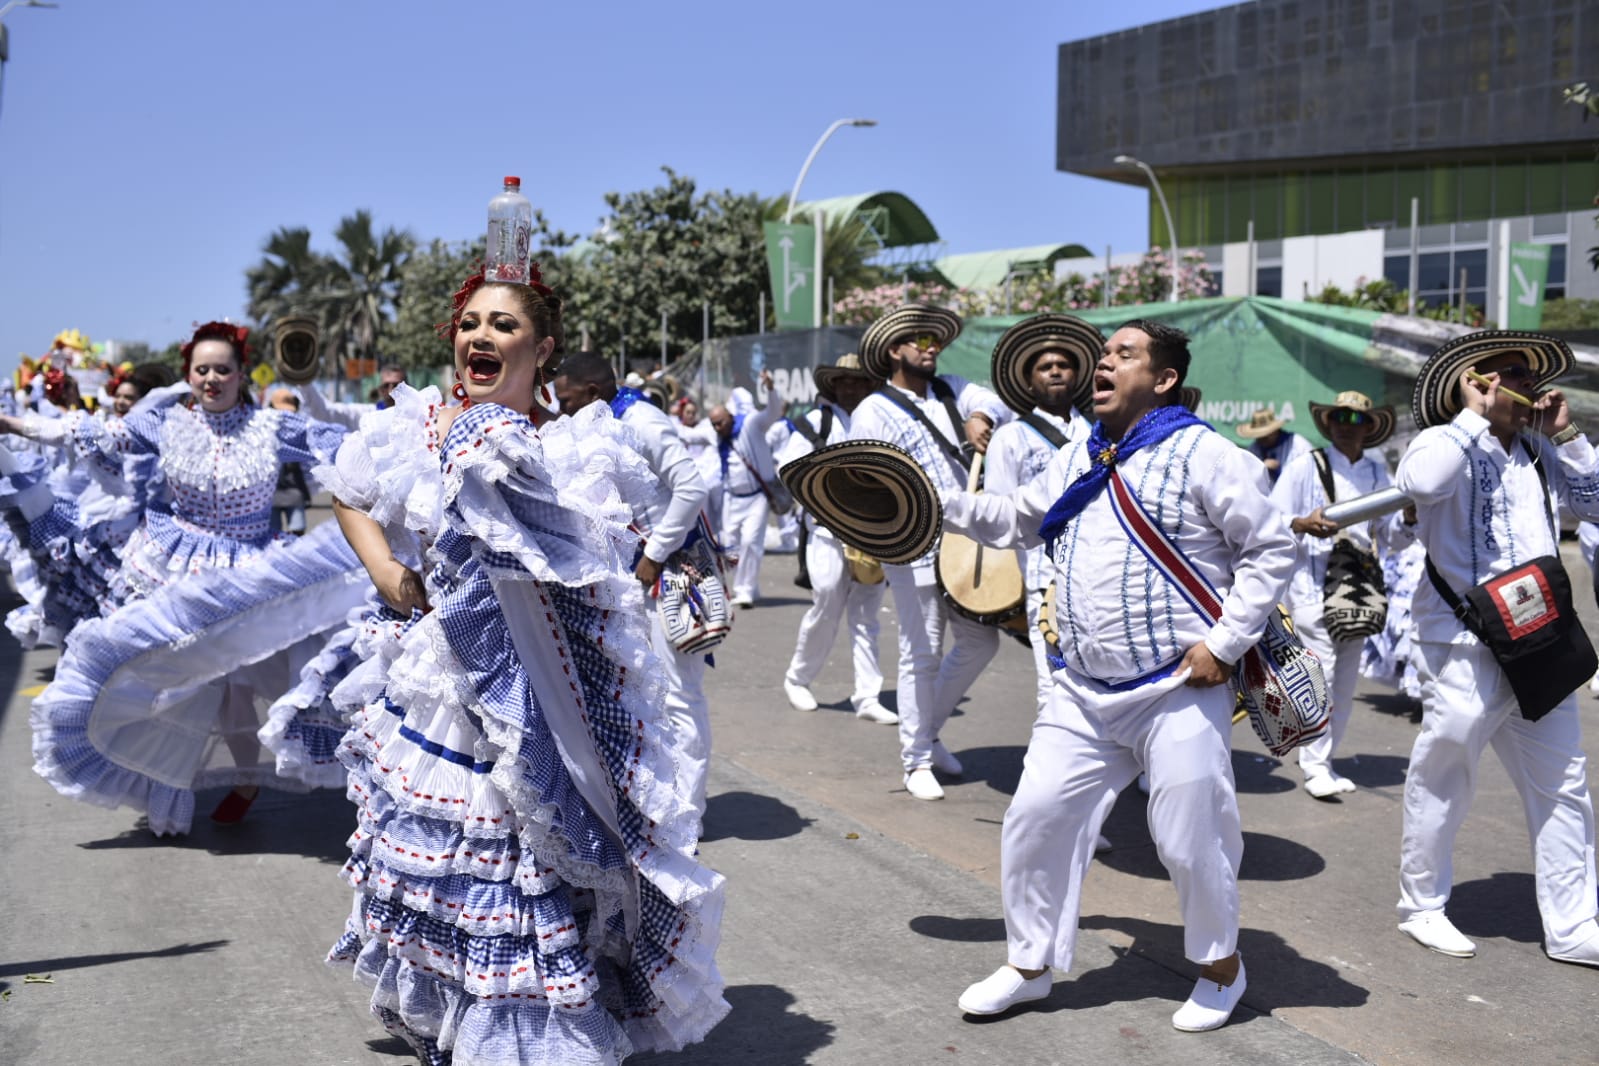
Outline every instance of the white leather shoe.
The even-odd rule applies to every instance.
[[[913,797],[922,800],[942,800],[945,794],[929,767],[920,767],[904,775],[905,787]]]
[[[1246,973],[1240,956],[1238,973],[1231,985],[1224,986],[1201,977],[1189,999],[1172,1015],[1172,1024],[1177,1030],[1185,1032],[1202,1032],[1217,1029],[1226,1024],[1246,989]]]
[[[952,776],[960,776],[963,772],[963,766],[957,757],[952,754],[940,740],[933,741],[931,756],[933,768],[942,773]]]
[[[890,725],[899,723],[898,715],[884,706],[877,698],[864,700],[856,710],[857,717],[873,723]]]
[[[743,608],[748,608],[753,607],[755,600],[749,593],[735,593],[729,601],[732,606]]]
[[[1398,929],[1422,945],[1436,952],[1453,957],[1466,958],[1473,957],[1476,952],[1476,945],[1463,935],[1441,911],[1415,916],[1398,925]]]
[[[997,1015],[1021,1003],[1047,998],[1052,985],[1052,973],[1047,970],[1042,974],[1031,979],[1025,978],[1013,967],[1006,964],[985,979],[969,986],[959,998],[958,1005],[964,1013],[976,1015]]]
[[[1342,791],[1339,786],[1337,778],[1330,772],[1323,770],[1310,774],[1305,778],[1304,787],[1308,794],[1317,799],[1328,799]]]
[[[783,683],[784,692],[791,706],[798,710],[805,711],[816,711],[818,707],[818,702],[807,686],[796,684],[785,679]]]

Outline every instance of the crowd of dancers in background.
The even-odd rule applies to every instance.
[[[802,711],[842,629],[854,673],[850,702],[862,722],[896,725],[906,796],[933,801],[962,769],[941,728],[1000,647],[1001,629],[950,607],[936,547],[906,561],[878,562],[792,499],[781,471],[814,450],[855,441],[891,444],[927,475],[947,530],[1015,552],[1036,678],[1033,735],[1002,837],[1007,964],[959,996],[962,1011],[991,1015],[1049,994],[1052,968],[1070,969],[1082,882],[1115,795],[1138,779],[1161,860],[1172,874],[1198,982],[1172,1023],[1191,1032],[1224,1025],[1247,985],[1236,942],[1242,837],[1232,775],[1233,668],[1281,604],[1327,674],[1331,726],[1297,753],[1306,792],[1326,800],[1356,787],[1332,768],[1362,671],[1419,697],[1425,709],[1405,791],[1399,928],[1429,949],[1469,957],[1476,948],[1447,921],[1451,853],[1485,745],[1499,752],[1526,806],[1548,954],[1599,966],[1591,805],[1573,695],[1533,720],[1496,659],[1442,598],[1557,551],[1551,504],[1599,520],[1599,461],[1552,382],[1572,366],[1568,347],[1535,334],[1473,333],[1444,346],[1424,366],[1413,405],[1418,430],[1393,476],[1381,448],[1398,429],[1394,410],[1351,390],[1310,406],[1322,449],[1262,411],[1230,442],[1194,416],[1186,336],[1141,319],[1110,334],[1065,314],[1025,318],[997,341],[989,388],[937,370],[963,322],[943,308],[904,304],[871,325],[856,352],[814,370],[818,404],[794,420],[768,374],[706,410],[668,378],[619,382],[607,358],[566,349],[559,298],[537,279],[527,284],[466,279],[440,332],[453,352],[454,388],[413,388],[388,367],[376,404],[328,404],[313,387],[251,394],[248,331],[223,321],[199,326],[183,349],[180,375],[153,365],[117,370],[93,406],[76,393],[70,369],[84,338],[63,333],[37,379],[0,397],[2,550],[23,603],[6,622],[23,647],[60,646],[55,677],[32,704],[35,770],[68,797],[142,812],[155,835],[189,832],[197,790],[227,786],[213,821],[244,819],[260,788],[344,788],[355,808],[344,877],[354,905],[331,953],[372,987],[372,1011],[428,1063],[604,1062],[699,1041],[728,1011],[715,961],[724,885],[697,853],[712,742],[704,676],[741,610],[757,606],[766,544],[798,550],[812,599],[777,687]],[[1202,618],[1121,528],[1109,497],[1129,494],[1218,596],[1220,621]],[[1352,630],[1328,604],[1348,580],[1387,595],[1387,620]],[[1326,508],[1397,485],[1412,502],[1405,509],[1345,527]],[[885,598],[898,623],[895,707],[885,706],[878,641]],[[336,521],[307,528],[304,509],[316,489],[332,494]]]

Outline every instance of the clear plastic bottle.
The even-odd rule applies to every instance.
[[[520,177],[508,176],[504,178],[504,191],[490,201],[488,212],[487,247],[485,266],[485,278],[492,281],[507,281],[526,284],[529,278],[528,269],[532,227],[532,207],[530,201],[520,193]]]

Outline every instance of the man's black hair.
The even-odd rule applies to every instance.
[[[1124,323],[1118,328],[1133,328],[1145,333],[1149,340],[1148,347],[1153,365],[1158,369],[1174,369],[1178,375],[1176,386],[1172,391],[1173,403],[1177,391],[1182,387],[1191,362],[1191,354],[1188,346],[1189,338],[1185,332],[1175,327],[1159,322],[1143,319],[1135,319]]]
[[[617,384],[614,369],[609,361],[595,352],[586,351],[568,355],[563,358],[554,372],[554,376],[563,377],[580,384],[592,384],[597,386],[602,394],[609,390],[614,390]]]

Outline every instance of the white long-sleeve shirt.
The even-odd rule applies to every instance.
[[[768,391],[765,407],[734,418],[742,418],[730,443],[718,438],[717,452],[725,490],[733,496],[751,496],[762,491],[761,482],[771,486],[776,476],[776,463],[766,434],[782,416],[785,404],[780,390],[773,386]]]
[[[1290,577],[1295,556],[1293,539],[1281,514],[1270,502],[1265,470],[1259,460],[1204,426],[1189,426],[1123,460],[1117,468],[1146,511],[1222,596],[1222,620],[1213,623],[1196,612],[1123,530],[1112,511],[1107,486],[1061,534],[1053,550],[1057,622],[1063,656],[1072,672],[1109,685],[1135,680],[1179,659],[1189,647],[1202,641],[1220,662],[1234,663],[1257,642]],[[941,491],[945,526],[996,548],[1039,543],[1038,529],[1048,509],[1091,463],[1085,439],[1061,449],[1044,473],[1010,496]]]
[[[376,404],[366,403],[329,402],[313,384],[306,384],[293,387],[304,407],[304,414],[315,420],[342,425],[351,430],[359,430],[360,420],[363,416],[379,409]]]
[[[1442,579],[1458,597],[1470,587],[1540,556],[1556,554],[1558,546],[1551,528],[1551,497],[1583,520],[1599,520],[1599,456],[1583,435],[1557,447],[1543,437],[1523,431],[1509,453],[1493,435],[1484,417],[1467,409],[1446,425],[1428,428],[1416,437],[1400,461],[1395,486],[1417,503],[1417,534]],[[1428,643],[1471,643],[1476,641],[1425,577],[1419,583],[1412,605],[1418,639]],[[1550,493],[1545,493],[1532,457],[1544,468]]]
[[[1275,471],[1268,470],[1269,479],[1274,483],[1280,478],[1282,472],[1292,460],[1312,451],[1314,447],[1308,439],[1301,435],[1284,429],[1280,434],[1278,441],[1269,448],[1265,447],[1260,440],[1253,440],[1247,446],[1247,450],[1263,461],[1274,459],[1280,464]]]
[[[638,401],[628,407],[620,418],[639,440],[641,453],[660,481],[658,491],[648,500],[632,501],[637,516],[648,532],[643,553],[653,561],[663,562],[682,546],[706,503],[709,490],[692,459],[679,438],[676,424],[668,415],[646,401]]]
[[[1330,504],[1312,450],[1293,458],[1282,469],[1270,495],[1273,503],[1282,511],[1286,521],[1305,516]],[[1390,487],[1393,483],[1381,451],[1368,448],[1354,463],[1335,448],[1327,448],[1327,453],[1337,502],[1342,502]],[[1285,602],[1293,609],[1322,603],[1328,562],[1334,538],[1320,538],[1305,534],[1295,536],[1297,547],[1296,565]],[[1349,527],[1339,533],[1367,553],[1384,553],[1401,548],[1414,539],[1412,527],[1404,526],[1401,513],[1396,513]]]
[[[819,398],[818,405],[805,415],[803,420],[818,436],[822,436],[822,445],[841,443],[848,439],[851,416],[841,407]],[[776,456],[779,468],[815,450],[816,446],[801,432],[793,431]],[[808,529],[815,533],[830,538],[834,536],[826,528],[817,526],[813,517],[807,512],[802,516]],[[824,437],[821,433],[824,415],[827,410],[831,412],[828,429]]]
[[[1009,494],[1027,485],[1046,471],[1059,449],[1035,428],[1018,419],[995,429],[986,453],[984,491],[999,494]],[[1017,550],[1027,590],[1043,590],[1053,577],[1053,568],[1042,544]],[[1065,420],[1036,407],[1032,413],[1061,432],[1066,439],[1064,447],[1086,438],[1092,430],[1086,418],[1078,416]]]

